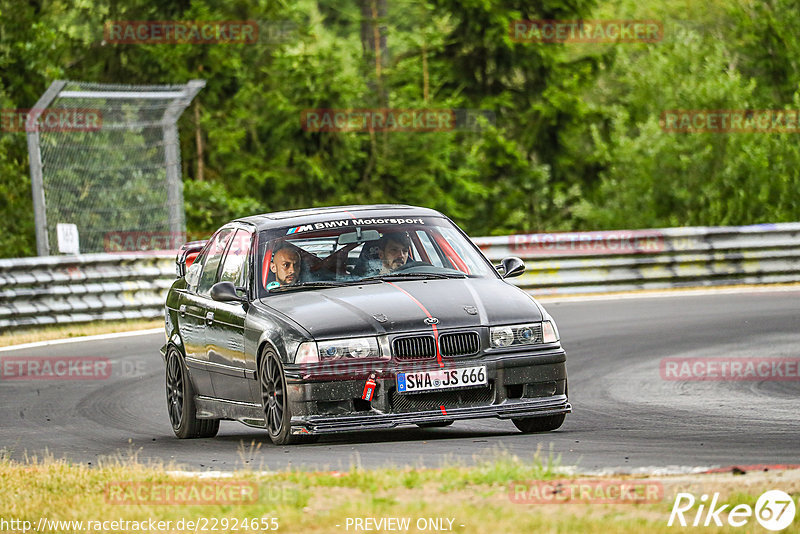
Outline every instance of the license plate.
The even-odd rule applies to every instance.
[[[402,372],[397,374],[397,391],[401,393],[410,393],[422,391],[468,387],[488,384],[486,366],[476,366],[456,369],[412,372]]]

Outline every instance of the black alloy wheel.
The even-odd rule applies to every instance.
[[[190,438],[208,438],[213,437],[218,433],[220,419],[200,419],[196,417],[196,406],[194,400],[194,391],[181,355],[173,346],[168,352],[166,367],[166,397],[168,413],[172,428],[176,436],[181,439]]]
[[[265,424],[270,438],[275,445],[286,445],[300,443],[316,442],[317,436],[311,435],[292,435],[291,430],[291,412],[288,400],[286,382],[282,364],[273,350],[267,350],[261,359],[260,370],[260,380],[262,404],[265,416]]]

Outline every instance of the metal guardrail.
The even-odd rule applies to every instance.
[[[142,256],[102,254],[88,254],[76,256],[55,256],[14,259],[0,259],[0,332],[14,327],[107,320],[154,318],[163,316],[164,297],[166,291],[175,279],[174,253]]]
[[[496,261],[507,256],[519,256],[526,261],[526,273],[510,281],[536,295],[590,293],[692,287],[800,282],[800,223],[781,223],[733,227],[691,227],[645,230],[535,234],[477,238],[473,239],[491,261]]]
[[[800,282],[800,222],[735,227],[695,227],[646,230],[533,234],[474,238],[475,242],[492,262],[507,256],[519,256],[525,260],[527,269],[523,275],[509,280],[536,295],[571,294],[707,286]],[[165,293],[175,278],[174,253],[144,256],[100,254],[0,260],[0,331],[15,327],[86,321],[162,317]]]

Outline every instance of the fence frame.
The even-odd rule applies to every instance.
[[[124,99],[128,98],[145,99],[171,100],[161,119],[161,123],[165,144],[165,161],[168,201],[171,211],[169,215],[170,232],[182,232],[182,215],[176,211],[182,209],[182,186],[179,167],[179,158],[177,120],[198,93],[206,85],[206,80],[191,80],[177,91],[174,86],[156,86],[164,89],[144,92],[121,88],[130,86],[120,85],[118,90],[113,89],[113,85],[107,84],[108,90],[98,91],[63,91],[69,80],[55,80],[39,99],[30,113],[27,123],[33,127],[26,127],[31,179],[36,241],[37,256],[49,256],[51,252],[48,233],[41,147],[38,125],[38,117],[58,98],[71,98]]]

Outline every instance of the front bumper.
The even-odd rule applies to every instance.
[[[349,431],[392,428],[402,425],[410,425],[455,420],[489,418],[510,419],[554,415],[571,412],[572,408],[565,394],[548,398],[510,403],[504,405],[473,408],[455,408],[420,412],[358,415],[292,417],[292,434],[322,434]]]
[[[394,428],[398,426],[447,421],[486,418],[506,419],[536,417],[568,413],[573,410],[567,398],[566,375],[566,357],[562,348],[533,353],[513,354],[494,354],[448,362],[449,368],[485,365],[489,386],[480,388],[454,389],[408,394],[396,392],[396,373],[409,370],[408,364],[394,364],[354,370],[350,369],[321,376],[288,365],[286,371],[288,398],[293,416],[290,422],[293,434],[323,434],[347,431]],[[371,373],[375,373],[377,386],[372,402],[360,400],[367,379]],[[432,370],[440,368],[435,361],[416,365],[415,370]]]

